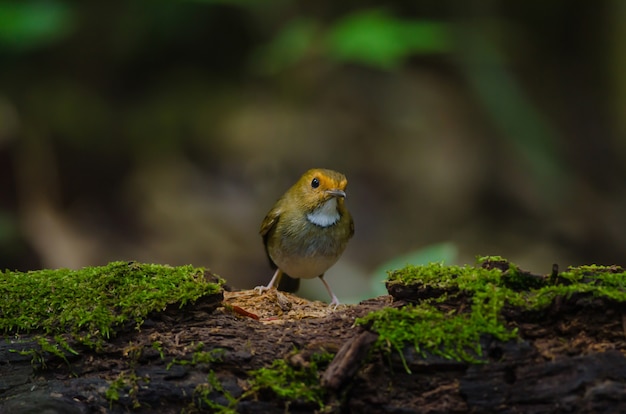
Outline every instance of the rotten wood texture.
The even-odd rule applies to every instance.
[[[323,303],[306,301],[295,296],[272,291],[260,296],[251,291],[225,292],[223,306],[205,301],[180,309],[174,307],[151,317],[140,330],[124,330],[105,344],[100,353],[80,346],[80,355],[67,354],[68,362],[46,354],[45,367],[20,352],[38,348],[30,336],[7,336],[0,344],[0,413],[148,413],[213,412],[198,399],[197,386],[208,383],[208,374],[212,371],[224,390],[236,398],[245,393],[250,370],[270,366],[275,359],[284,359],[294,367],[307,365],[312,355],[321,352],[337,353],[319,381],[327,390],[325,401],[328,412],[353,413],[560,413],[626,412],[626,341],[624,329],[624,306],[613,302],[581,295],[561,300],[542,312],[522,312],[506,308],[504,316],[510,328],[518,328],[520,340],[503,343],[488,337],[481,338],[486,364],[475,365],[419,354],[409,345],[401,357],[395,352],[389,355],[372,351],[376,335],[354,324],[355,318],[386,306],[400,306],[416,298],[405,289],[396,298],[386,296],[333,310]],[[285,401],[268,390],[241,400],[235,410],[240,413],[311,413],[318,405],[302,401]],[[111,382],[120,378],[126,382],[116,402],[107,401],[106,392]],[[192,362],[199,348],[203,351],[223,350],[215,362]],[[443,305],[452,308],[466,306],[467,299],[458,294]],[[222,392],[213,392],[208,395],[215,403],[228,404]],[[418,297],[426,297],[434,292],[419,292]]]
[[[351,339],[345,342],[326,370],[321,380],[322,386],[332,390],[337,390],[343,386],[347,380],[351,379],[363,364],[372,346],[378,338],[376,334],[363,330]]]
[[[509,411],[513,406],[520,412],[548,413],[559,412],[626,412],[626,359],[622,353],[617,351],[606,352],[534,363],[524,365],[505,363],[494,363],[487,366],[472,366],[461,380],[460,391],[466,398],[468,405],[479,411],[485,412],[494,410]]]

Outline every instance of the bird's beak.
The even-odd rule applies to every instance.
[[[333,190],[326,190],[325,193],[331,196],[336,197],[346,198],[346,194],[344,191],[335,189],[331,189]]]

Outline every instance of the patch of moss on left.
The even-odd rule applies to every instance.
[[[69,333],[75,339],[85,344],[92,345],[112,336],[119,327],[132,323],[139,327],[150,312],[162,311],[169,305],[181,306],[207,295],[218,294],[221,290],[221,282],[215,283],[206,278],[204,269],[187,266],[173,267],[164,265],[146,264],[131,262],[114,262],[102,267],[88,267],[78,270],[65,269],[24,272],[0,271],[0,331],[7,333],[25,333],[34,332],[52,336]]]

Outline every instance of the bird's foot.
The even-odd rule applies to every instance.
[[[271,289],[271,286],[266,286],[260,285],[262,286],[257,286],[253,289],[256,293],[260,295],[267,291]]]
[[[278,285],[282,276],[282,273],[280,269],[277,269],[268,285],[264,286],[263,285],[255,287],[254,290],[256,293],[260,295],[265,292]]]
[[[340,304],[338,299],[333,293],[332,298],[332,300],[329,305],[329,308],[332,308],[332,310],[336,310],[339,304]]]

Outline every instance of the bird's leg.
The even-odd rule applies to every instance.
[[[335,294],[332,291],[330,287],[323,277],[324,276],[323,274],[319,276],[319,277],[326,288],[328,292],[332,299],[331,304],[330,302],[329,306],[334,306],[335,309],[339,304],[339,301]]]
[[[278,267],[271,280],[267,286],[258,286],[253,289],[259,294],[271,289],[273,287],[278,285],[282,276],[282,272]]]

